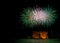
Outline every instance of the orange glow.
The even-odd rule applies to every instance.
[[[43,40],[44,39],[48,38],[47,34],[49,33],[42,31],[44,32],[40,32],[40,36]]]
[[[37,32],[33,32],[33,33],[32,37],[35,38],[39,38],[39,34],[38,36],[39,33]]]
[[[43,31],[39,32],[35,32],[37,31],[33,32],[33,33],[32,37],[35,38],[40,38],[44,39],[48,38],[47,34],[49,33],[47,32]]]

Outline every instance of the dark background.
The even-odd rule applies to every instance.
[[[16,0],[16,4],[15,2],[16,6],[16,10],[15,8],[16,12],[16,29],[12,28],[14,29],[10,29],[10,31],[8,33],[10,37],[10,38],[17,39],[23,38],[27,38],[27,36],[31,36],[33,30],[34,31],[44,31],[42,30],[47,31],[48,31],[49,35],[48,33],[49,38],[60,38],[60,1],[56,0]],[[42,26],[36,26],[32,28],[34,29],[27,27],[25,27],[25,26],[21,24],[21,21],[20,23],[18,22],[19,18],[19,15],[21,15],[21,13],[23,10],[23,8],[33,7],[32,8],[37,5],[38,5],[39,7],[43,7],[48,6],[48,5],[53,7],[53,8],[57,10],[57,12],[56,12],[58,17],[55,23],[56,24],[54,24],[51,26],[47,28],[46,26],[45,28]]]

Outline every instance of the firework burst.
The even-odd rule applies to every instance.
[[[43,26],[50,26],[55,22],[56,18],[57,17],[55,11],[56,13],[56,11],[49,7],[45,8],[42,8],[44,9],[40,8],[33,9],[31,8],[25,9],[22,15],[21,14],[21,19],[22,23],[26,26],[31,26],[29,27],[33,26],[32,27],[35,25],[38,25],[39,24]]]

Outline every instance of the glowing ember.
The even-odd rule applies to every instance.
[[[35,38],[39,38],[39,32],[33,32],[33,33],[32,37]]]
[[[44,39],[48,38],[48,34],[47,36],[48,32],[43,31],[41,32],[33,32],[33,33],[32,37],[35,38],[40,38]]]
[[[48,38],[47,34],[49,33],[45,32],[40,32],[40,36],[43,40],[44,39]]]

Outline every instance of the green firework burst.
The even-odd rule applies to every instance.
[[[32,16],[32,10],[33,12],[32,8],[26,8],[28,9],[24,9],[24,10],[20,18],[21,18],[21,20],[22,24],[26,26],[32,27],[37,23],[31,19],[30,18],[31,14]]]
[[[54,24],[57,18],[56,10],[53,10],[53,8],[48,6],[48,7],[42,9],[47,13],[48,17],[47,20],[42,22],[42,25],[46,26],[50,26]]]

